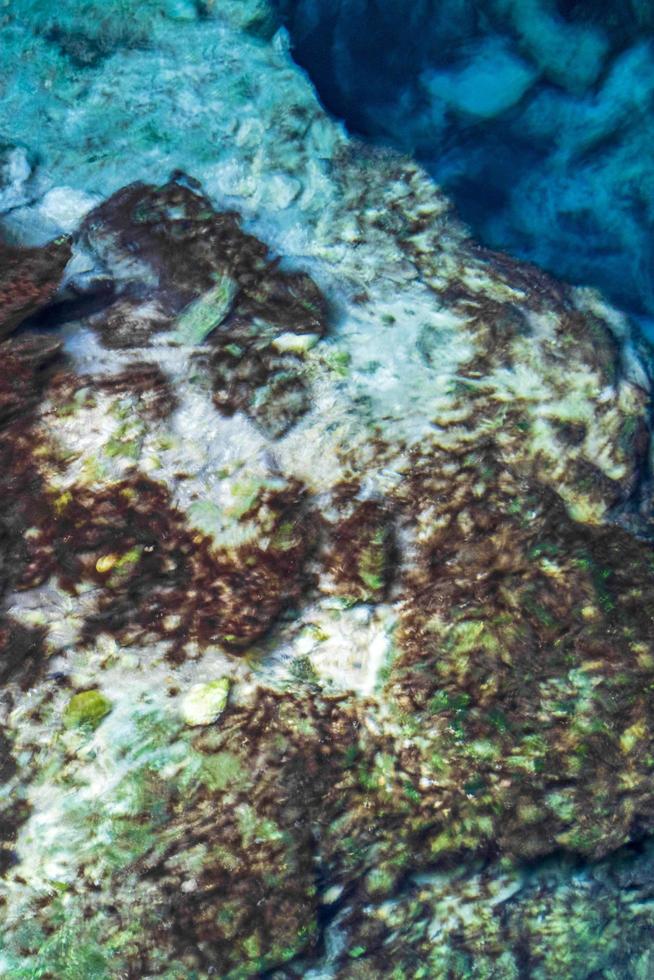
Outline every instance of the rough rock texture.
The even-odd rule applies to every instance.
[[[42,248],[25,249],[14,247],[0,243],[0,315],[2,322],[2,336],[6,335],[46,303],[56,291],[61,281],[65,267],[70,257],[70,241],[62,239]]]
[[[15,977],[316,978],[525,977],[646,977],[651,973],[654,686],[648,353],[632,336],[628,322],[593,292],[562,287],[537,269],[474,246],[424,172],[407,161],[350,144],[322,112],[252,4],[250,19],[207,14],[206,35],[230,53],[234,103],[221,121],[232,133],[208,182],[177,170],[163,183],[130,183],[133,155],[125,162],[125,186],[80,217],[61,295],[38,311],[39,334],[9,336],[0,365],[1,540],[0,769],[0,973]],[[98,82],[111,58],[126,58],[131,72],[151,53],[129,43],[117,53],[100,52],[85,70]],[[221,692],[213,724],[201,725],[189,706],[200,690]],[[228,206],[216,190],[236,168],[246,190]],[[21,219],[23,228],[49,227],[38,201]],[[98,107],[89,88],[76,107],[77,121]],[[198,38],[193,20],[175,35]]]

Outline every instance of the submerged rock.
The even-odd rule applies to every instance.
[[[3,363],[3,369],[0,378],[0,425],[6,424],[9,420],[20,416],[24,419],[27,412],[38,403],[49,374],[56,365],[62,350],[62,343],[56,338],[33,334],[22,334],[21,336],[0,343],[0,352]]]
[[[201,347],[207,339],[211,349],[209,357],[216,406],[229,415],[243,409],[270,435],[282,436],[310,407],[301,352],[308,347],[307,338],[319,339],[325,331],[327,310],[324,298],[307,274],[282,272],[264,244],[241,231],[236,214],[216,213],[196,182],[179,173],[162,189],[137,185],[119,193],[90,214],[82,227],[82,245],[110,268],[117,284],[118,301],[91,321],[105,343],[114,348],[140,347],[157,333],[173,330],[173,340],[187,347]],[[287,338],[302,337],[300,351]]]
[[[63,718],[66,728],[78,728],[92,730],[96,728],[111,710],[111,701],[98,690],[82,691],[72,697],[65,710]]]
[[[21,147],[1,147],[0,152],[0,214],[27,203],[29,198],[27,187],[32,173],[32,167],[25,149]]]
[[[102,280],[104,302],[76,314],[55,336],[9,338],[0,368],[3,597],[0,726],[18,766],[0,770],[1,973],[62,976],[352,977],[620,975],[637,980],[650,968],[646,934],[654,925],[651,873],[654,646],[648,366],[626,320],[593,293],[562,286],[537,269],[474,246],[426,175],[410,162],[347,143],[264,29],[241,32],[215,16],[239,82],[230,107],[232,164],[256,183],[281,177],[303,189],[274,207],[261,203],[256,225],[245,192],[229,210],[192,175],[176,172],[164,185],[128,183],[86,216],[74,236],[69,288]],[[44,290],[39,324],[55,331]],[[237,179],[222,159],[217,182]]]
[[[50,243],[43,248],[23,249],[0,243],[0,338],[8,335],[23,321],[46,303],[57,290],[61,282],[64,270],[71,254],[71,243],[67,238]]]

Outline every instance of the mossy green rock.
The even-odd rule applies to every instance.
[[[63,715],[64,723],[67,728],[82,728],[95,729],[112,710],[112,702],[98,690],[89,690],[75,694],[71,699],[65,709]]]

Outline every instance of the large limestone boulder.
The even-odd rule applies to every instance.
[[[44,334],[17,332],[16,305],[1,306],[0,450],[3,497],[0,746],[8,761],[0,767],[0,973],[65,977],[195,977],[648,976],[646,935],[654,920],[651,864],[654,652],[651,631],[654,597],[649,496],[649,388],[646,356],[625,319],[593,293],[561,285],[534,268],[475,246],[427,177],[413,164],[348,143],[263,31],[240,32],[217,19],[245,89],[254,63],[267,69],[267,86],[234,94],[232,142],[206,181],[176,169],[167,180],[129,182],[83,216],[67,248],[66,264],[28,295]],[[217,196],[235,169],[258,189],[223,206]],[[26,276],[20,263],[7,265],[7,296]],[[76,109],[79,122],[97,96],[89,91]],[[241,130],[243,102],[259,135]]]

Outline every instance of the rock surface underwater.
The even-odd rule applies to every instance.
[[[263,0],[62,0],[15,0],[0,16],[0,488],[0,976],[28,980],[263,978],[325,980],[452,978],[649,980],[654,974],[654,588],[650,346],[629,319],[589,286],[564,285],[539,268],[476,243],[420,163],[353,137],[324,110],[309,80],[294,62],[279,11]]]

